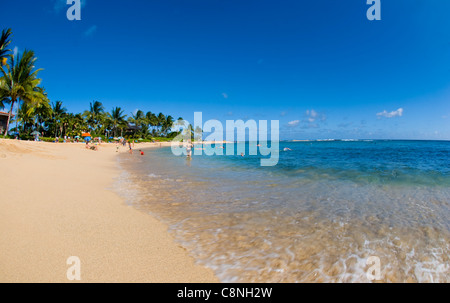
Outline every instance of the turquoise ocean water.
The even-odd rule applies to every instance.
[[[187,249],[198,262],[212,268],[222,282],[368,282],[366,274],[371,264],[365,264],[370,256],[379,257],[382,282],[450,282],[450,141],[407,141],[349,140],[334,141],[280,142],[279,163],[272,167],[260,167],[261,156],[194,156],[191,160],[173,155],[170,148],[153,148],[145,150],[145,156],[124,154],[119,157],[119,164],[123,171],[116,190],[127,198],[127,202],[167,223],[176,240]]]

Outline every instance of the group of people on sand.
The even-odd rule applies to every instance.
[[[96,145],[89,145],[89,141],[86,141],[86,149],[95,150],[93,151],[98,151],[98,146]]]

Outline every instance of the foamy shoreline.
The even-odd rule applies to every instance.
[[[0,181],[2,188],[0,203],[0,282],[70,282],[67,278],[67,270],[71,267],[66,262],[69,257],[76,256],[80,259],[81,282],[219,282],[211,270],[195,264],[195,260],[180,246],[176,244],[167,230],[167,226],[148,214],[126,205],[123,199],[109,189],[119,172],[115,164],[116,144],[101,144],[98,151],[87,150],[82,143],[51,143],[8,140],[0,139],[0,162],[2,170]],[[170,146],[170,142],[136,144],[134,149],[163,146]],[[127,152],[128,147],[120,147],[120,153]]]

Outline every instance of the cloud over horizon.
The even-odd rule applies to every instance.
[[[403,114],[403,108],[400,108],[394,111],[388,112],[385,110],[382,112],[376,114],[378,117],[379,118],[383,117],[388,118],[401,117]]]
[[[307,121],[311,123],[318,121],[325,121],[326,119],[326,115],[319,113],[313,109],[309,110],[306,110]]]
[[[300,121],[301,120],[296,120],[288,122],[288,126],[293,127],[299,125]]]

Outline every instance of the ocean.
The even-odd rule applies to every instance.
[[[118,160],[122,172],[117,181],[116,189],[130,205],[149,213],[166,223],[177,242],[188,250],[197,262],[213,269],[217,277],[224,282],[370,282],[367,272],[374,273],[370,257],[378,258],[379,282],[450,282],[450,141],[413,141],[347,140],[330,141],[280,142],[279,163],[272,167],[261,167],[260,162],[261,156],[218,156],[194,155],[191,160],[173,155],[170,148],[148,148],[143,157],[139,153],[119,155]]]

